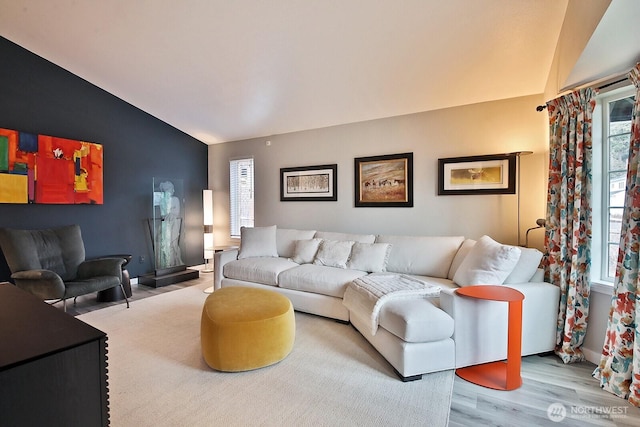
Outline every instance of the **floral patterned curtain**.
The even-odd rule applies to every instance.
[[[626,182],[626,191],[620,243],[612,301],[605,340],[599,365],[592,375],[599,380],[602,388],[616,395],[629,400],[634,406],[640,406],[640,327],[638,323],[640,319],[640,280],[639,276],[640,260],[640,176],[639,172],[640,162],[640,63],[630,73],[629,77],[637,89],[632,119],[629,159]]]
[[[570,363],[585,360],[581,349],[587,326],[590,287],[589,278],[592,215],[591,210],[592,175],[592,115],[595,104],[596,90],[588,88],[577,91],[551,101],[547,103],[550,127],[550,155],[544,266],[547,280],[560,287],[561,294],[556,336],[556,354],[566,363]]]

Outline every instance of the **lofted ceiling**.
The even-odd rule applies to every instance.
[[[321,1],[305,0],[109,0],[0,0],[0,35],[12,41],[206,143],[232,141],[502,99],[544,93],[569,0],[325,0]],[[570,76],[577,81],[606,71],[599,62],[582,58],[581,68]],[[634,39],[632,61],[637,59],[639,43]]]

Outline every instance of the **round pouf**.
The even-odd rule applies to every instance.
[[[213,369],[230,372],[246,371],[271,365],[284,359],[292,350],[295,337],[295,320],[293,307],[289,299],[275,291],[243,287],[227,287],[215,291],[205,300],[201,320],[201,340],[202,354],[207,364]]]

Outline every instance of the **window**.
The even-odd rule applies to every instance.
[[[254,227],[254,165],[253,158],[244,158],[230,161],[230,233],[231,237],[240,238],[240,230],[242,226],[250,227]]]
[[[626,88],[605,95],[599,99],[600,115],[594,114],[594,124],[601,117],[602,122],[601,157],[601,187],[599,193],[601,197],[601,223],[593,228],[601,230],[599,238],[602,263],[600,267],[600,279],[607,281],[614,281],[621,231],[621,223],[624,205],[626,182],[626,177],[631,129],[631,123],[634,100],[634,89]],[[598,220],[598,216],[594,214],[594,223]],[[594,150],[594,158],[598,151]],[[594,182],[597,176],[594,172]],[[598,200],[594,200],[595,207]],[[594,125],[594,137],[596,136]]]

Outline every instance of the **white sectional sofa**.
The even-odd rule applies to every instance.
[[[216,253],[214,260],[214,289],[229,286],[245,286],[271,289],[288,296],[296,310],[351,323],[385,358],[404,381],[419,379],[422,374],[505,359],[507,346],[507,304],[503,302],[476,300],[456,294],[455,290],[462,286],[494,284],[508,286],[523,292],[522,356],[552,351],[555,346],[559,288],[543,281],[538,265],[542,254],[538,250],[498,244],[485,235],[476,242],[461,236],[402,236],[340,233],[309,230],[282,229],[273,227],[243,228],[240,248]],[[441,288],[438,296],[421,296],[392,299],[381,306],[376,329],[372,327],[370,313],[357,308],[358,295],[354,294],[352,282],[359,278],[391,274],[417,279]]]

